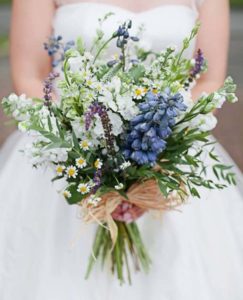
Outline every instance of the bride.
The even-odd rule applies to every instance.
[[[51,174],[46,170],[34,170],[19,151],[28,142],[28,138],[14,134],[7,142],[1,153],[0,189],[1,193],[0,212],[0,300],[107,300],[111,299],[146,300],[243,300],[243,194],[240,190],[242,176],[235,166],[235,171],[238,175],[239,186],[228,188],[222,191],[201,191],[202,200],[190,199],[180,212],[166,212],[160,220],[147,214],[140,218],[138,222],[153,261],[150,273],[146,275],[142,273],[133,274],[133,286],[122,286],[107,272],[101,272],[99,265],[87,282],[83,279],[96,226],[82,224],[76,206],[69,206],[57,192],[58,188],[50,183]],[[67,0],[14,0],[11,35],[11,61],[14,86],[18,94],[25,93],[29,96],[42,97],[42,82],[51,69],[51,62],[41,46],[51,34],[62,35],[65,41],[74,40],[81,35],[88,47],[98,25],[98,18],[109,12],[116,13],[105,22],[104,32],[109,35],[118,22],[129,18],[133,19],[134,26],[145,25],[144,39],[151,48],[158,50],[172,44],[180,46],[184,37],[188,35],[198,18],[202,24],[195,46],[202,48],[209,63],[209,70],[194,89],[194,98],[204,91],[209,92],[218,88],[222,83],[225,76],[227,58],[229,25],[227,0],[132,0],[83,1]],[[225,163],[233,163],[222,148],[218,145],[218,151]],[[186,54],[192,57],[194,47]]]

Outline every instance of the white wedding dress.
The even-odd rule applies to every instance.
[[[79,217],[79,212],[77,206],[69,206],[57,192],[58,186],[49,182],[52,175],[48,170],[34,170],[18,150],[23,148],[29,138],[15,133],[7,142],[1,151],[0,158],[1,167],[0,178],[0,300],[7,300],[137,300],[243,300],[243,209],[242,176],[235,166],[235,171],[238,175],[238,187],[230,187],[222,191],[213,191],[201,190],[202,199],[190,199],[186,205],[181,207],[181,211],[165,212],[160,220],[149,214],[143,216],[138,222],[146,245],[153,260],[152,266],[149,274],[133,273],[133,286],[125,285],[121,287],[108,270],[102,271],[98,265],[87,282],[83,279],[95,231],[96,225],[84,225]],[[182,39],[189,33],[197,18],[197,7],[201,3],[186,1],[168,1],[153,9],[137,13],[113,5],[101,3],[87,3],[64,0],[57,8],[53,23],[54,33],[62,35],[65,40],[75,39],[79,35],[83,36],[87,46],[89,46],[97,26],[97,19],[110,11],[115,13],[103,27],[108,36],[121,20],[132,18],[135,28],[144,22],[146,30],[143,38],[154,49],[159,50],[170,44],[181,45]],[[217,149],[225,163],[234,164],[219,145]],[[193,46],[187,54],[192,56]]]

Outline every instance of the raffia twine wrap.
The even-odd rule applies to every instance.
[[[99,223],[102,227],[104,223],[106,223],[110,232],[112,241],[114,246],[117,239],[118,231],[117,226],[112,216],[113,211],[114,212],[118,205],[125,201],[135,205],[145,211],[152,210],[162,212],[162,211],[174,209],[184,201],[177,192],[173,192],[168,195],[168,197],[164,197],[160,190],[156,181],[152,179],[140,183],[136,183],[132,185],[127,192],[128,200],[122,196],[117,192],[109,192],[103,195],[101,200],[97,206],[91,206],[89,203],[89,197],[83,200],[80,204],[82,208],[84,222],[88,223],[95,222]]]

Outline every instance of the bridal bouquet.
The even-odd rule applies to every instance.
[[[98,30],[91,49],[87,49],[80,37],[76,42],[64,43],[62,37],[51,37],[44,47],[53,58],[53,65],[61,73],[52,72],[44,83],[44,98],[28,98],[24,95],[19,96],[12,94],[2,101],[5,112],[16,119],[19,129],[31,136],[31,142],[23,151],[30,159],[34,167],[47,166],[53,169],[55,173],[53,180],[65,180],[65,186],[62,193],[69,204],[76,204],[82,207],[84,222],[97,222],[98,228],[88,266],[86,277],[88,277],[97,259],[100,258],[102,265],[109,260],[113,272],[117,274],[119,280],[123,282],[126,274],[130,283],[131,279],[131,263],[137,269],[142,268],[147,272],[151,262],[136,223],[138,217],[149,211],[161,212],[168,209],[173,209],[185,201],[189,196],[200,197],[199,187],[210,189],[221,189],[230,184],[235,184],[235,178],[229,167],[222,164],[214,152],[213,142],[210,138],[210,132],[215,126],[217,122],[213,112],[216,108],[220,108],[225,101],[234,102],[238,99],[234,94],[236,87],[231,78],[227,78],[222,88],[210,94],[202,94],[194,103],[191,96],[191,91],[201,73],[206,71],[206,62],[200,49],[194,59],[185,59],[184,53],[197,33],[198,25],[193,29],[189,37],[185,38],[182,47],[178,52],[173,46],[157,53],[143,49],[139,38],[130,34],[132,21],[125,21],[106,41],[102,29]],[[115,43],[119,52],[110,57],[107,49],[111,43]],[[215,180],[207,177],[209,159],[215,162],[209,165],[215,175]],[[59,101],[51,100],[54,83]]]

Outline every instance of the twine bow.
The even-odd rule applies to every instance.
[[[120,204],[124,201],[127,201],[146,211],[151,210],[159,211],[170,210],[175,208],[182,203],[183,199],[177,192],[172,192],[166,197],[162,194],[155,180],[148,180],[141,183],[136,183],[132,185],[129,189],[127,193],[128,199],[122,196],[117,192],[109,192],[103,195],[101,200],[97,206],[91,206],[89,203],[89,197],[88,197],[80,203],[83,211],[84,218],[84,222],[88,223],[95,222],[99,223],[102,227],[104,223],[106,223],[110,232],[113,245],[115,245],[117,238],[118,231],[117,226],[112,216],[112,214],[115,210],[119,204]]]

